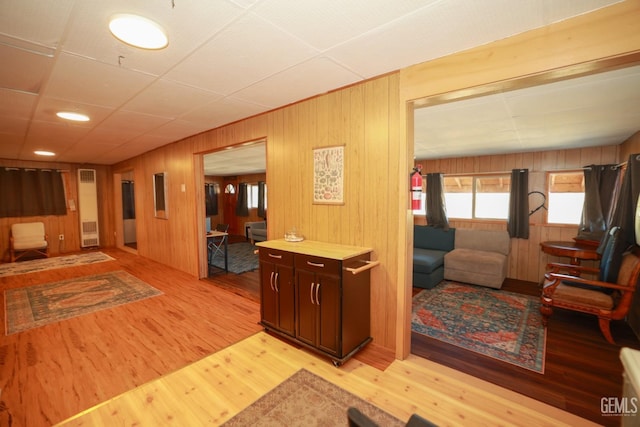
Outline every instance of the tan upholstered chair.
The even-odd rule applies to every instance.
[[[540,311],[543,316],[543,324],[547,326],[548,319],[551,315],[554,308],[559,308],[592,314],[598,317],[600,330],[609,343],[615,344],[610,331],[610,321],[624,319],[629,311],[640,276],[640,255],[637,247],[622,256],[615,282],[592,280],[582,277],[561,273],[560,269],[556,268],[545,274],[545,280],[543,286]],[[575,273],[594,273],[593,268],[572,265],[568,267]]]
[[[10,244],[10,254],[11,262],[15,262],[22,257],[29,254],[38,254],[49,258],[49,251],[48,238],[45,232],[45,228],[43,222],[33,222],[29,223],[19,223],[11,225]]]

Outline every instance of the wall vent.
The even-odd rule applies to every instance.
[[[78,169],[78,193],[81,240],[81,248],[99,246],[98,208],[97,199],[96,169]]]

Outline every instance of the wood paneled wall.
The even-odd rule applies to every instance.
[[[16,160],[0,159],[0,167],[8,167],[50,169],[62,170],[67,196],[67,215],[54,215],[12,218],[0,218],[0,247],[1,253],[0,262],[9,262],[9,244],[10,228],[12,224],[26,222],[43,222],[49,239],[50,255],[57,255],[80,250],[80,230],[78,210],[78,199],[77,172],[78,168],[96,169],[96,176],[99,204],[99,225],[100,243],[104,246],[113,246],[114,242],[112,233],[113,227],[109,209],[112,192],[110,182],[111,176],[109,167],[94,165],[82,165],[66,163],[52,162],[22,161]],[[69,204],[70,199],[75,203],[75,210],[70,209]],[[64,241],[57,240],[60,234],[64,235]]]
[[[411,135],[413,103],[420,99],[445,95],[456,90],[478,91],[495,90],[496,86],[509,87],[516,79],[567,72],[573,67],[581,71],[624,63],[630,54],[640,52],[640,33],[636,29],[640,15],[640,3],[630,0],[604,9],[470,50],[415,66],[197,135],[115,165],[114,171],[135,170],[136,208],[138,214],[138,253],[195,275],[200,275],[199,257],[203,254],[198,197],[202,197],[204,179],[199,154],[242,142],[266,139],[269,204],[268,234],[271,239],[281,236],[294,225],[307,239],[372,247],[373,257],[382,263],[372,271],[372,335],[378,344],[395,350],[400,358],[408,355],[410,339],[411,263],[413,216],[409,207],[408,177],[413,165],[413,144]],[[316,205],[312,203],[312,148],[345,145],[345,204],[340,206]],[[169,220],[153,219],[151,173],[166,170],[169,184]],[[500,169],[522,160],[504,158]],[[540,163],[538,170],[544,170],[548,158],[534,160]],[[568,161],[559,157],[554,162]]]
[[[421,164],[425,173],[464,174],[495,172],[509,172],[513,169],[529,169],[529,191],[540,191],[547,194],[547,171],[579,170],[584,166],[592,164],[616,164],[620,162],[619,155],[621,145],[610,146],[580,149],[469,157],[416,161],[416,164]],[[540,251],[540,242],[551,240],[570,240],[577,235],[578,226],[556,225],[546,224],[545,211],[539,210],[529,217],[530,233],[529,239],[511,239],[511,250],[507,277],[534,282],[541,281],[547,262],[565,262],[568,260],[549,256]],[[506,230],[506,221],[475,221],[458,219],[450,221],[450,226],[458,228],[491,229]],[[424,223],[424,218],[420,218],[416,223]],[[531,198],[531,204],[536,203]]]

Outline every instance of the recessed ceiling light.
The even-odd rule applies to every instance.
[[[85,122],[91,120],[88,116],[84,114],[71,112],[62,111],[55,114],[57,115],[57,116],[64,119],[74,121],[78,121]]]
[[[168,38],[161,26],[155,22],[141,16],[125,14],[121,14],[113,17],[109,24],[109,29],[114,36],[125,43],[137,47],[147,49],[160,49],[165,48],[168,44]]]
[[[33,152],[37,155],[44,156],[55,156],[55,153],[49,151],[38,150],[36,151]]]

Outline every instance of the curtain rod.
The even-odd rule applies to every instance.
[[[47,171],[51,171],[54,169],[49,169],[45,168],[41,169],[35,168],[29,168],[9,167],[5,167],[6,172],[7,171],[12,170],[19,170],[34,171],[38,170]],[[57,172],[70,172],[70,170],[58,169],[54,170]]]
[[[513,171],[510,170],[506,171],[501,171],[479,172],[445,173],[445,175],[470,176],[487,175],[502,175],[509,174]],[[586,166],[582,167],[571,168],[561,169],[552,169],[541,171],[532,171],[535,172],[565,172],[581,170],[587,170],[591,169],[591,166]],[[627,165],[626,161],[612,166],[616,169]],[[519,171],[523,172],[528,169],[522,167]],[[608,166],[606,165],[595,165],[598,166]],[[428,173],[423,173],[424,177]]]

